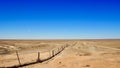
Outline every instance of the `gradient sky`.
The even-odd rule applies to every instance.
[[[112,39],[115,38],[120,39],[120,0],[0,0],[0,39],[110,39],[108,38]]]

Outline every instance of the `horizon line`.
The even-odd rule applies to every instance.
[[[3,40],[120,40],[120,38],[99,38],[95,39],[0,39],[0,41]]]

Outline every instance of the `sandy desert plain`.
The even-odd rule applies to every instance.
[[[105,39],[107,40],[0,40],[0,68],[5,68],[17,65],[19,65],[18,59],[16,55],[16,51],[18,52],[21,65],[25,63],[27,63],[37,61],[38,56],[38,52],[40,52],[40,59],[43,59],[48,57],[51,56],[51,51],[54,50],[55,52],[59,51],[62,46],[69,45],[68,47],[67,47],[61,52],[52,58],[48,60],[41,63],[30,64],[25,66],[19,67],[20,68],[120,68],[120,41],[119,39],[113,40],[109,40]]]

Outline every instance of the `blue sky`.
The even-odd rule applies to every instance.
[[[120,1],[118,0],[0,0],[0,39],[110,39],[119,39],[120,37]]]

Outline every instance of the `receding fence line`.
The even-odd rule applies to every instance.
[[[16,55],[19,63],[19,65],[17,65],[9,67],[0,67],[1,68],[16,68],[25,66],[38,63],[41,63],[50,59],[54,57],[58,54],[62,52],[65,48],[69,46],[67,43],[65,46],[61,46],[61,47],[56,49],[56,52],[55,49],[51,51],[47,51],[49,52],[49,57],[45,59],[43,59],[42,61],[41,56],[40,54],[42,53],[38,52],[37,57],[37,61],[33,62],[27,63],[22,64],[20,60],[20,55],[19,57],[18,51],[16,51]],[[52,55],[51,56],[51,54],[52,54]]]

